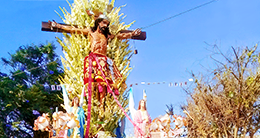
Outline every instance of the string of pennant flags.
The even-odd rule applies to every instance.
[[[166,81],[160,82],[143,82],[145,81],[138,83],[133,83],[128,86],[132,87],[136,85],[157,85],[164,84],[168,84],[169,87],[174,87],[172,86],[176,87],[180,87],[187,86],[188,84],[188,82],[193,82],[193,81],[192,77],[191,79],[186,80],[188,81],[180,82],[164,82]],[[55,91],[55,90],[59,91],[61,90],[61,86],[59,85],[51,85],[51,91]]]
[[[182,82],[164,82],[166,81],[160,82],[143,82],[145,81],[138,83],[133,83],[128,86],[133,87],[135,85],[156,85],[154,84],[158,85],[163,84],[168,84],[169,88],[170,87],[176,86],[175,87],[179,86],[180,87],[185,86],[189,83],[187,82],[193,82],[193,79],[191,78],[186,81]]]

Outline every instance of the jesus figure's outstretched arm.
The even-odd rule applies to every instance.
[[[73,26],[63,25],[58,23],[54,21],[48,21],[50,27],[52,28],[56,28],[64,30],[66,32],[70,33],[74,33],[88,35],[90,31],[90,29],[88,28],[81,29]]]

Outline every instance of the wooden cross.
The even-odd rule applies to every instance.
[[[63,32],[70,33],[68,32],[67,32],[61,29],[55,28],[51,28],[48,22],[42,22],[42,26],[41,30],[43,31],[56,32]],[[146,32],[142,31],[140,35],[138,36],[132,36],[131,39],[140,40],[145,40],[146,38]],[[125,33],[132,32],[131,30],[121,30],[120,33]],[[70,25],[59,23],[60,24],[68,26],[70,26]]]

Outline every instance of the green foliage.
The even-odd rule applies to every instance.
[[[38,46],[34,45],[22,46],[13,54],[10,55],[10,59],[2,58],[2,62],[3,62],[5,66],[10,68],[9,76],[0,76],[0,103],[2,111],[0,113],[1,127],[0,129],[3,134],[9,137],[13,136],[24,137],[32,137],[34,121],[38,116],[33,114],[33,110],[36,110],[42,114],[43,113],[47,112],[51,113],[54,108],[59,106],[63,102],[57,97],[62,95],[60,91],[51,91],[49,87],[50,85],[54,85],[58,82],[58,78],[64,74],[60,65],[61,64],[54,51],[55,47],[52,43],[48,43],[45,45],[41,44]],[[41,134],[39,132],[34,132],[36,137]]]

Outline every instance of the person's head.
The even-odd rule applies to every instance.
[[[107,19],[101,19],[103,18],[99,19],[101,21],[97,21],[98,25],[100,30],[104,32],[109,26],[109,22],[110,23]]]
[[[107,38],[109,34],[110,36],[109,27],[109,23],[110,25],[109,19],[105,16],[100,15],[95,21],[94,26],[91,28],[94,33],[98,28],[100,30],[102,34],[104,34]]]
[[[75,106],[79,106],[79,101],[78,97],[74,97],[72,101],[72,106],[77,105]]]
[[[139,101],[139,103],[138,110],[142,109],[147,110],[146,107],[146,101],[143,99]]]

